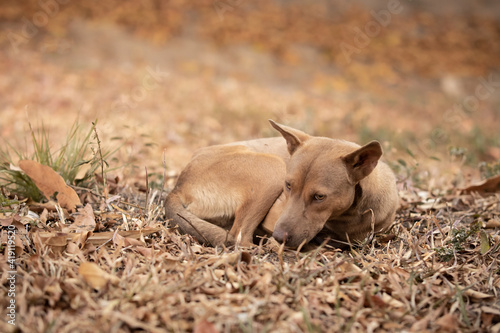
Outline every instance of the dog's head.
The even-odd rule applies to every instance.
[[[373,141],[362,147],[349,142],[319,137],[312,137],[298,130],[278,124],[270,120],[273,127],[280,132],[286,141],[288,150],[291,156],[287,166],[287,171],[284,186],[286,201],[285,207],[274,228],[273,237],[291,247],[297,247],[304,242],[308,242],[322,230],[326,222],[345,212],[354,204],[356,185],[374,170],[382,153],[382,149],[378,141]]]

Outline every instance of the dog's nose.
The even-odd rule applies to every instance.
[[[284,231],[277,229],[275,229],[273,233],[273,238],[274,238],[279,242],[281,243],[286,242],[287,236],[288,238],[288,233]]]

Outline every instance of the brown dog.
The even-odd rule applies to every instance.
[[[166,199],[166,217],[183,231],[195,237],[200,241],[214,245],[239,243],[244,246],[251,246],[256,229],[260,226],[277,240],[291,247],[297,247],[312,240],[319,233],[334,240],[356,242],[361,241],[370,233],[384,230],[393,222],[398,201],[394,175],[387,165],[379,161],[382,151],[380,143],[373,141],[362,147],[350,142],[320,137],[312,137],[298,130],[270,121],[272,126],[285,138],[267,138],[204,148],[195,153],[191,161],[181,173],[175,187]]]

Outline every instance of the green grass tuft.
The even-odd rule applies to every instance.
[[[480,233],[482,222],[478,220],[470,224],[469,228],[463,228],[465,227],[451,229],[451,239],[448,240],[444,246],[437,247],[435,250],[439,257],[443,261],[449,261],[454,258],[456,253],[464,250],[463,245],[468,241],[471,236],[476,236]]]
[[[33,154],[29,155],[25,152],[18,150],[11,145],[7,144],[8,150],[0,149],[0,186],[4,187],[13,193],[22,197],[30,198],[36,201],[41,201],[44,197],[30,178],[21,171],[16,168],[10,167],[15,164],[11,152],[20,160],[24,159],[37,161],[41,164],[49,166],[61,175],[67,184],[83,187],[91,187],[94,181],[94,174],[99,167],[119,149],[101,151],[102,157],[96,153],[92,146],[95,135],[93,135],[98,121],[94,122],[89,130],[85,131],[80,124],[76,121],[68,132],[65,143],[58,150],[53,150],[50,145],[49,134],[43,124],[39,130],[35,131],[29,123],[33,150]],[[81,178],[77,178],[82,167],[88,168]]]

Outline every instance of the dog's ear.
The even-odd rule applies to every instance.
[[[291,156],[302,143],[310,138],[309,135],[299,130],[283,125],[277,123],[272,120],[268,120],[274,128],[279,131],[286,141],[288,150]]]
[[[355,185],[362,179],[369,175],[377,165],[378,161],[382,154],[382,147],[378,141],[373,141],[349,154],[343,157],[342,158],[346,165],[350,179]]]

